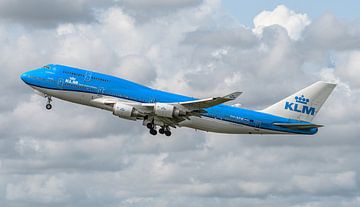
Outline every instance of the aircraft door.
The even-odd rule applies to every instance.
[[[261,126],[261,121],[256,121],[255,119],[254,123],[256,132],[257,130],[258,132]]]
[[[58,86],[61,90],[63,87],[64,83],[64,79],[60,78],[58,80]]]
[[[97,90],[97,95],[99,96],[103,95],[104,91],[104,87],[99,87]]]
[[[92,72],[88,71],[87,71],[85,75],[84,81],[90,81],[92,76]]]

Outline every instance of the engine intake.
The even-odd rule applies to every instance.
[[[159,116],[164,117],[170,118],[177,117],[184,115],[186,115],[186,113],[178,109],[174,106],[169,104],[163,103],[155,103],[154,111],[155,115]]]
[[[132,120],[136,120],[137,116],[138,117],[142,115],[132,106],[122,103],[115,103],[113,107],[113,114],[120,117],[121,118]]]

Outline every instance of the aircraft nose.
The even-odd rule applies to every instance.
[[[20,78],[26,83],[28,82],[29,76],[27,72],[25,72],[21,74]]]

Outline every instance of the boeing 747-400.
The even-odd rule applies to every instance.
[[[262,110],[256,111],[223,104],[236,98],[243,92],[236,92],[223,96],[202,99],[198,99],[154,89],[117,77],[81,69],[60,65],[51,64],[23,73],[20,78],[38,93],[47,99],[46,109],[52,109],[51,101],[56,98],[75,103],[107,110],[116,116],[133,121],[140,120],[149,130],[150,134],[155,135],[159,133],[171,136],[170,128],[185,127],[211,132],[235,134],[299,134],[310,135],[315,134],[322,125],[312,123],[313,118],[317,115],[321,107],[337,84],[319,81]]]

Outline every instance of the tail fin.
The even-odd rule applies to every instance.
[[[337,85],[333,83],[322,82],[324,81],[319,81],[315,83],[276,103],[263,110],[262,112],[282,117],[303,121],[311,122],[316,115],[319,111],[321,107],[335,87]]]

